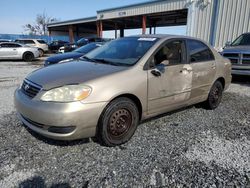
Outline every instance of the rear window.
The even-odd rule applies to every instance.
[[[41,44],[45,44],[47,43],[43,40],[36,40]]]

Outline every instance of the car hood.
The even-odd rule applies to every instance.
[[[63,60],[72,58],[75,59],[80,57],[84,55],[85,54],[83,54],[76,52],[69,52],[67,53],[59,54],[52,56],[46,59],[48,60],[45,60],[52,63],[56,63]]]
[[[250,46],[228,46],[230,47],[226,47],[223,51],[222,53],[250,53]]]
[[[59,87],[64,85],[75,84],[79,84],[111,74],[127,69],[127,67],[109,65],[90,62],[84,61],[74,61],[68,63],[45,67],[37,70],[28,75],[26,79],[30,81],[43,87],[44,90],[48,90],[52,88]]]

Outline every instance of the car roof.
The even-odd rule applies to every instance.
[[[22,39],[15,39],[18,40],[45,40],[43,39],[34,39],[28,38],[24,38]]]
[[[7,42],[0,42],[0,44],[17,44],[22,46],[24,45],[16,42],[11,42],[5,41]]]
[[[130,37],[136,37],[151,38],[160,38],[160,39],[164,38],[168,39],[166,38],[177,38],[190,39],[201,40],[196,38],[183,35],[179,35],[163,34],[145,34],[143,35],[137,35],[127,36]]]

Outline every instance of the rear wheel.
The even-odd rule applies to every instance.
[[[39,53],[39,57],[42,57],[44,55],[44,51],[42,49],[38,49]]]
[[[223,86],[221,82],[220,81],[216,81],[213,85],[209,93],[207,100],[205,102],[205,107],[208,109],[214,109],[218,107],[221,101],[222,97],[223,90]]]
[[[23,56],[24,61],[30,62],[31,61],[35,58],[34,57],[33,53],[29,52],[26,52]]]
[[[105,108],[99,120],[97,136],[99,140],[103,145],[110,146],[115,146],[120,145],[128,141],[133,135],[136,129],[139,122],[139,113],[137,107],[133,101],[127,98],[123,97],[114,100]]]

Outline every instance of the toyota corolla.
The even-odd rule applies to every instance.
[[[140,35],[117,39],[108,43],[84,56],[80,60],[56,66],[51,66],[34,71],[26,77],[21,86],[15,93],[15,105],[22,122],[32,130],[46,137],[61,140],[72,140],[90,137],[97,137],[102,144],[109,146],[116,146],[124,143],[132,137],[140,121],[163,113],[195,104],[200,103],[208,109],[215,109],[219,105],[222,98],[223,91],[227,89],[231,81],[231,64],[229,60],[222,57],[214,49],[204,42],[190,37],[166,35]]]

